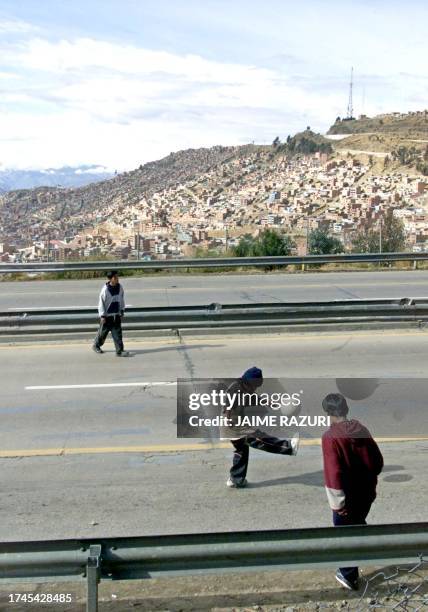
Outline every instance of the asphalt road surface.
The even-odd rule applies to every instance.
[[[285,273],[240,275],[184,274],[174,276],[164,275],[157,277],[123,278],[127,304],[131,306],[163,306],[220,303],[240,303],[298,301],[370,298],[425,297],[428,293],[428,271],[403,271],[319,273],[305,273],[289,274]],[[70,307],[95,307],[100,289],[104,281],[102,277],[98,280],[1,282],[0,310]]]
[[[251,486],[244,490],[229,490],[225,486],[231,454],[228,442],[213,443],[202,439],[176,439],[176,377],[198,377],[237,376],[250,365],[258,364],[268,377],[321,377],[323,386],[336,377],[387,377],[418,378],[403,407],[392,415],[396,422],[403,424],[403,437],[394,432],[394,440],[381,442],[387,465],[380,481],[379,498],[370,517],[372,522],[421,521],[427,519],[426,467],[428,448],[428,427],[418,411],[426,396],[423,379],[428,373],[426,332],[370,332],[292,336],[183,338],[166,342],[142,341],[129,344],[130,358],[116,358],[109,340],[105,355],[95,355],[87,344],[0,346],[0,365],[2,373],[0,455],[2,495],[0,499],[0,540],[127,535],[246,529],[285,528],[330,525],[330,516],[322,484],[321,457],[317,439],[304,434],[298,457],[279,457],[251,450],[249,477]],[[385,422],[391,417],[388,403],[379,406],[374,423]],[[371,416],[360,402],[350,402],[354,414],[370,421]],[[404,425],[418,421],[418,425],[410,440]],[[411,389],[410,381],[403,381],[402,389]]]

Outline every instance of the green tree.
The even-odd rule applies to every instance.
[[[317,229],[310,232],[308,239],[308,248],[309,254],[313,255],[334,254],[341,253],[345,250],[340,240],[330,235],[327,231],[321,229]]]
[[[416,168],[418,172],[425,176],[428,176],[428,163],[420,161],[419,163],[418,161]]]
[[[271,229],[266,229],[256,238],[248,234],[241,238],[237,246],[233,248],[233,254],[237,257],[275,256],[285,256],[290,255],[295,245],[294,241],[287,235],[279,231]]]
[[[265,256],[286,256],[290,255],[292,250],[295,245],[292,239],[287,235],[275,230],[267,229],[260,234],[258,242],[260,246],[260,255]]]
[[[403,222],[392,214],[390,211],[382,220],[382,252],[399,252],[405,250],[406,239]]]
[[[233,255],[237,257],[248,257],[253,255],[255,242],[256,242],[255,238],[249,234],[245,234],[240,240],[237,246],[232,248]]]
[[[356,253],[374,253],[379,252],[381,247],[383,253],[399,252],[405,250],[406,240],[403,222],[394,216],[392,212],[388,212],[382,219],[382,236],[380,232],[380,227],[357,233],[352,242],[352,251]]]
[[[357,253],[371,253],[379,251],[379,231],[368,230],[370,231],[361,231],[356,234],[353,239],[351,248],[352,252]]]

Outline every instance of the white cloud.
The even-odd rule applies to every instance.
[[[0,79],[5,80],[15,79],[19,79],[21,78],[20,75],[14,73],[3,71],[5,72],[0,71]]]
[[[88,168],[85,169],[79,168],[75,170],[75,174],[79,175],[84,174],[97,174],[104,173],[108,170],[103,166],[96,166]]]
[[[35,32],[39,30],[36,26],[30,23],[20,20],[4,20],[0,19],[0,33],[5,34],[26,34]]]
[[[74,41],[62,40],[56,43],[40,38],[36,38],[29,41],[15,57],[21,65],[34,70],[53,72],[59,74],[75,72],[82,73],[88,69],[104,69],[112,73],[117,72],[130,75],[153,75],[162,73],[192,81],[197,78],[199,82],[209,82],[234,83],[237,78],[247,80],[252,77],[255,71],[268,77],[272,74],[270,70],[237,64],[223,63],[205,59],[197,55],[179,55],[163,51],[156,51],[128,45],[122,45],[86,38],[79,38]]]
[[[71,164],[98,163],[112,169],[130,168],[178,149],[219,144],[234,144],[251,141],[269,142],[277,135],[283,137],[309,125],[316,128],[327,127],[345,107],[346,91],[334,85],[309,91],[310,78],[296,79],[273,68],[214,61],[195,55],[182,55],[85,38],[54,42],[40,38],[31,38],[25,42],[0,48],[1,56],[8,68],[24,78],[5,89],[0,117],[0,160],[4,165],[45,167]],[[416,101],[421,92],[418,81],[413,81],[412,89],[409,93]],[[398,106],[399,97],[386,102]],[[389,110],[381,105],[375,111]],[[374,110],[367,104],[366,112]]]

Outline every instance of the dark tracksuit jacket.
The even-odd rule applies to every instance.
[[[232,396],[235,394],[245,397],[245,401],[241,406],[236,399],[230,411],[225,408],[222,412],[222,415],[228,418],[231,422],[231,426],[222,426],[220,429],[220,434],[222,439],[236,440],[246,436],[255,434],[254,428],[237,425],[238,419],[246,414],[246,408],[250,408],[252,406],[251,399],[252,394],[257,395],[257,391],[247,385],[243,379],[237,379],[227,388],[227,392]],[[249,394],[245,396],[242,394]]]
[[[233,382],[226,391],[231,394],[249,394],[244,396],[245,400],[242,405],[236,400],[231,410],[224,409],[222,414],[231,420],[231,426],[224,426],[220,428],[222,439],[229,439],[234,448],[234,452],[232,466],[230,470],[230,479],[235,482],[240,482],[244,481],[247,473],[249,458],[249,449],[250,447],[255,449],[277,454],[290,455],[292,451],[289,441],[277,438],[269,435],[264,432],[249,426],[238,425],[238,418],[248,414],[257,403],[253,401],[257,392],[246,384],[245,380],[240,379]]]
[[[367,513],[376,497],[377,478],[383,468],[383,457],[377,445],[367,428],[355,419],[332,424],[322,437],[322,448],[324,464],[324,477],[327,496],[332,511],[346,511],[351,515],[355,515]]]

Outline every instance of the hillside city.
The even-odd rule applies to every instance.
[[[328,147],[309,154],[291,154],[288,147],[268,146],[218,147],[181,152],[105,181],[77,189],[42,188],[9,192],[0,196],[0,261],[7,262],[61,260],[109,256],[119,259],[135,258],[158,259],[186,257],[212,250],[221,253],[238,244],[240,237],[249,234],[256,235],[269,227],[293,237],[296,255],[307,254],[309,232],[320,228],[338,238],[348,251],[355,234],[378,229],[386,211],[402,221],[408,249],[415,251],[428,250],[428,178],[416,170],[401,165],[389,166],[389,156]],[[307,131],[308,137],[316,137]]]

